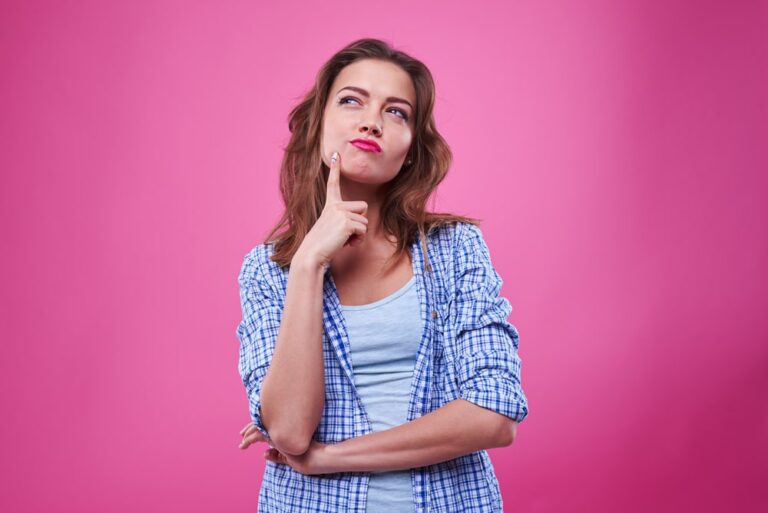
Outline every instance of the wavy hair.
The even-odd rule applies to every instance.
[[[284,267],[288,266],[304,238],[320,216],[324,207],[329,169],[322,160],[320,150],[323,113],[332,84],[342,69],[353,62],[363,59],[378,59],[396,64],[410,75],[416,92],[416,104],[414,108],[414,135],[408,154],[411,164],[403,166],[395,178],[388,182],[387,196],[382,205],[381,220],[384,233],[395,237],[397,244],[396,252],[386,261],[385,268],[397,261],[414,242],[415,232],[419,233],[425,259],[425,270],[431,272],[431,267],[426,249],[426,233],[441,225],[463,221],[479,226],[481,220],[452,214],[428,212],[426,206],[428,199],[445,177],[452,162],[452,154],[447,143],[437,131],[433,115],[435,99],[435,87],[432,75],[423,63],[379,39],[365,38],[354,41],[331,57],[318,72],[313,86],[290,112],[288,124],[291,135],[283,156],[280,173],[280,189],[285,207],[282,216],[266,237],[264,243],[274,243],[273,261]]]

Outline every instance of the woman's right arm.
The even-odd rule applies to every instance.
[[[261,412],[262,420],[268,431],[273,444],[281,452],[297,455],[305,453],[319,421],[324,407],[324,370],[322,340],[323,329],[322,314],[324,269],[322,264],[298,251],[291,262],[281,323],[272,359],[261,388]]]
[[[343,201],[340,188],[340,174],[341,160],[331,158],[324,209],[293,257],[289,272],[283,313],[272,359],[262,384],[261,393],[261,413],[274,447],[287,454],[298,455],[306,452],[323,413],[325,391],[322,337],[323,333],[323,288],[325,269],[337,251],[348,245],[355,246],[361,242],[367,230],[367,203],[363,201]]]

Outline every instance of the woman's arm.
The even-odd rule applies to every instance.
[[[367,231],[368,220],[366,214],[369,205],[364,201],[343,201],[340,188],[341,162],[339,152],[334,152],[331,160],[324,209],[292,258],[283,313],[271,363],[262,385],[262,421],[270,425],[269,434],[275,446],[287,454],[300,455],[308,450],[324,409],[325,384],[322,340],[323,328],[323,292],[326,267],[337,252],[344,247],[358,245]]]
[[[324,408],[324,368],[322,342],[323,323],[322,316],[324,269],[323,265],[297,252],[291,263],[283,313],[272,359],[261,388],[262,420],[267,428],[273,444],[278,450],[287,454],[301,454],[306,451],[319,422]]]
[[[376,472],[408,469],[442,462],[484,449],[507,446],[513,442],[516,422],[502,415],[462,399],[457,399],[422,417],[390,429],[349,439],[323,448],[327,453],[327,460],[332,467],[327,472]]]
[[[502,281],[492,264],[489,251],[480,230],[472,225],[467,225],[460,237],[455,268],[458,293],[452,313],[456,319],[457,329],[455,370],[459,387],[459,398],[417,420],[388,430],[348,440],[328,448],[330,453],[337,453],[347,470],[388,470],[409,468],[437,463],[483,449],[510,445],[514,439],[517,423],[528,415],[527,401],[520,385],[520,359],[518,355],[518,334],[516,328],[507,321],[512,307],[507,300],[499,295]]]

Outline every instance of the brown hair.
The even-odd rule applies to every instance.
[[[416,229],[420,235],[425,257],[425,270],[431,271],[426,249],[426,233],[441,225],[462,221],[480,225],[480,220],[452,214],[427,212],[425,208],[427,200],[446,175],[452,161],[452,154],[448,145],[436,129],[433,113],[435,98],[435,86],[431,73],[423,63],[377,39],[365,38],[351,43],[339,51],[324,64],[318,73],[313,87],[289,115],[290,140],[285,148],[280,173],[280,189],[286,208],[278,222],[266,237],[265,243],[274,243],[274,253],[271,259],[284,267],[288,265],[307,234],[321,214],[324,205],[329,169],[322,160],[320,152],[320,136],[324,110],[330,89],[336,77],[344,67],[360,59],[377,59],[397,64],[411,76],[416,92],[416,104],[414,110],[414,135],[408,155],[412,163],[404,167],[388,184],[388,195],[380,210],[383,231],[397,239],[397,250],[387,262],[396,262],[412,244]]]

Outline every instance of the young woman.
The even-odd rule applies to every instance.
[[[270,443],[258,503],[259,512],[401,512],[448,511],[501,512],[503,499],[486,449],[512,444],[517,424],[528,415],[527,401],[520,382],[517,329],[507,321],[512,306],[499,293],[502,284],[475,219],[425,211],[426,201],[447,173],[452,156],[433,119],[435,92],[432,75],[422,63],[376,39],[361,39],[338,52],[321,68],[313,89],[289,115],[291,137],[282,162],[280,188],[287,209],[268,237],[245,256],[239,279],[243,318],[237,329],[240,345],[239,371],[246,389],[252,422],[243,428],[242,450],[261,440]]]

